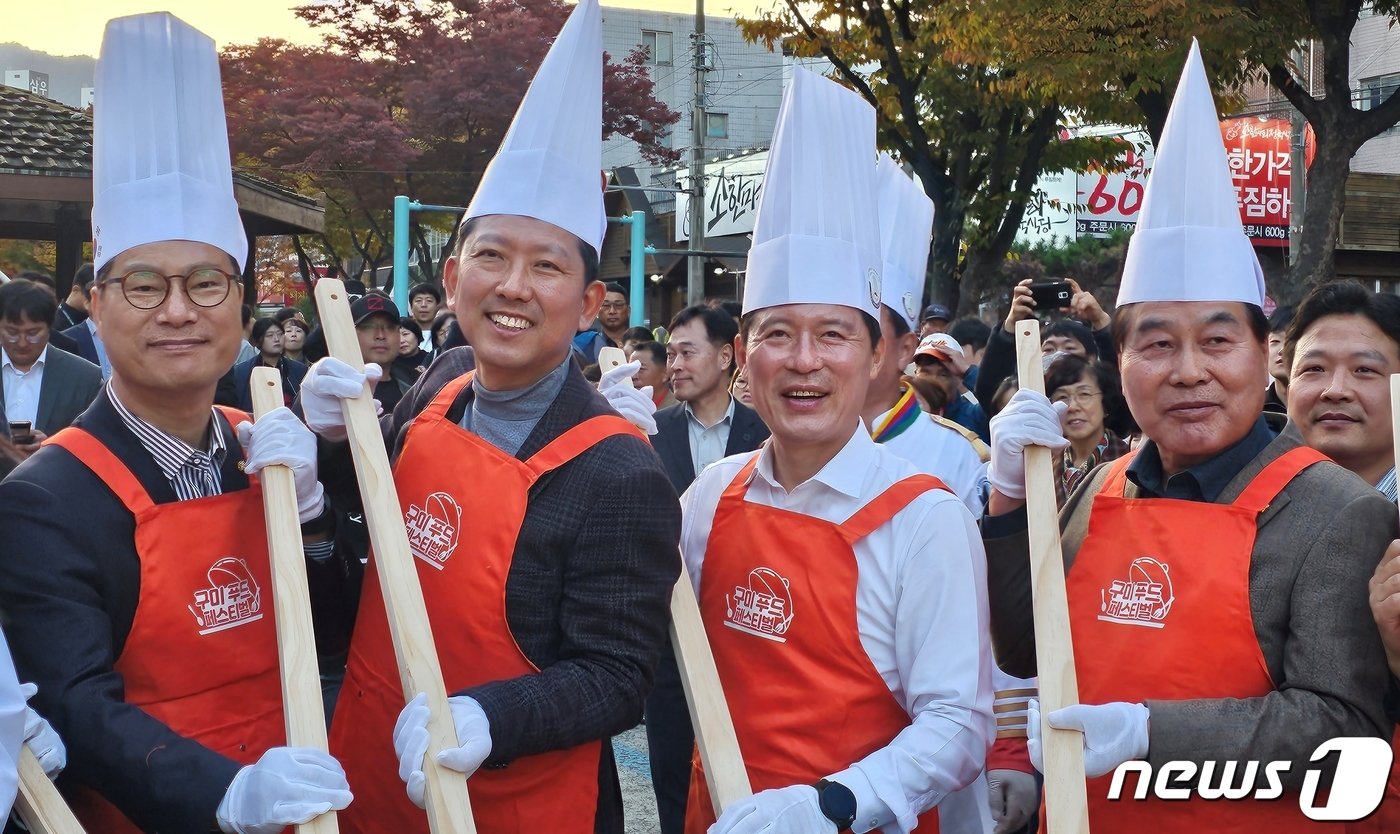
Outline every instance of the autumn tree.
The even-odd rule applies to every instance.
[[[338,0],[299,7],[297,14],[327,32],[322,46],[303,49],[276,40],[226,49],[223,58],[232,145],[237,161],[254,173],[309,193],[325,192],[329,230],[315,243],[333,263],[354,252],[370,267],[387,263],[392,253],[391,197],[400,193],[425,203],[466,205],[498,146],[538,66],[572,7],[559,0]],[[604,55],[604,135],[621,134],[637,141],[647,159],[674,162],[675,152],[661,145],[662,133],[680,117],[655,98],[643,53],[639,50],[619,61]],[[425,227],[451,228],[451,216],[415,214],[411,236],[425,275],[437,276],[440,267],[431,257]]]
[[[1006,60],[1042,84],[1104,84],[1119,100],[1107,110],[1115,122],[1145,125],[1154,142],[1158,139],[1192,37],[1198,38],[1222,113],[1241,105],[1241,89],[1249,82],[1266,78],[1311,124],[1316,140],[1316,155],[1308,173],[1301,235],[1291,242],[1298,257],[1280,286],[1272,287],[1275,296],[1290,301],[1332,276],[1350,160],[1363,143],[1400,121],[1400,95],[1359,98],[1350,87],[1351,36],[1363,7],[1396,23],[1398,0],[1141,0],[986,0],[969,6],[954,51],[968,61]],[[1317,44],[1323,66],[1320,81],[1305,77],[1296,58],[1310,41]]]
[[[1059,86],[1021,73],[1013,63],[963,61],[953,54],[954,36],[968,4],[941,0],[814,0],[784,0],[780,8],[757,19],[739,21],[747,37],[789,50],[799,56],[826,58],[835,78],[858,92],[877,109],[879,143],[912,167],[935,206],[934,241],[930,259],[931,297],[965,311],[977,302],[1012,244],[1041,172],[1117,158],[1111,139],[1072,139],[1063,132],[1070,114],[1098,117],[1108,99],[1101,91],[1081,83]]]

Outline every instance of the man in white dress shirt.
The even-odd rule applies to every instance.
[[[687,832],[798,834],[845,831],[908,832],[921,823],[932,829],[940,799],[972,782],[983,767],[992,727],[985,559],[971,513],[950,490],[873,441],[860,415],[884,349],[879,327],[880,245],[869,159],[874,156],[874,112],[858,96],[816,75],[797,70],[780,111],[758,215],[737,353],[772,439],[761,451],[722,459],[702,473],[683,498],[682,554],[692,579],[755,795],[726,809],[715,825],[700,772],[687,805]]]

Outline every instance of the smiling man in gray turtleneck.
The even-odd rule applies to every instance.
[[[394,457],[395,480],[439,650],[460,743],[449,765],[468,773],[477,823],[489,831],[496,814],[514,819],[519,807],[539,808],[531,830],[622,831],[609,737],[637,723],[667,629],[670,590],[678,574],[679,507],[674,492],[652,447],[585,379],[569,353],[572,336],[597,310],[604,286],[596,280],[597,250],[568,231],[532,217],[500,214],[468,219],[443,273],[446,293],[471,346],[441,355],[383,423]],[[366,579],[343,691],[334,718],[330,745],[347,770],[359,814],[342,814],[342,828],[367,831],[388,821],[414,830],[422,815],[406,803],[385,739],[392,733],[399,758],[421,768],[423,746],[414,731],[426,712],[410,703],[399,722],[397,675],[376,581]],[[560,796],[521,801],[533,778],[547,771]],[[308,373],[313,398],[321,376],[338,373],[330,359]],[[421,801],[421,780],[408,767],[408,797]]]
[[[606,290],[596,276],[606,223],[601,189],[603,48],[598,0],[580,0],[538,71],[512,125],[474,194],[443,272],[444,293],[470,346],[443,352],[383,421],[394,462],[394,480],[438,649],[459,747],[441,751],[437,763],[466,774],[479,831],[547,831],[553,834],[622,834],[623,817],[610,737],[638,723],[668,628],[670,592],[679,574],[680,507],[659,459],[643,435],[608,405],[643,395],[625,386],[601,396],[570,360],[573,336],[594,321]],[[428,711],[421,696],[404,706],[378,582],[367,577],[330,739],[356,797],[354,812],[340,815],[342,832],[428,832],[423,803]],[[340,395],[364,389],[360,370],[325,359],[308,373],[302,395],[308,424],[324,435],[336,433]]]

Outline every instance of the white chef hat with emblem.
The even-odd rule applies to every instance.
[[[872,163],[875,159],[875,110],[855,93],[811,71],[794,68],[792,80],[783,97],[766,168],[748,261],[742,312],[795,303],[835,304],[852,307],[879,319],[881,252]]]
[[[1117,305],[1151,301],[1238,301],[1262,307],[1265,289],[1263,273],[1249,238],[1244,233],[1216,111],[1198,46],[1194,39],[1159,142],[1135,230],[1129,242]]]
[[[167,240],[186,240],[209,244],[231,255],[241,271],[248,256],[248,244],[235,199],[219,66],[213,40],[167,12],[117,18],[107,23],[96,71],[94,111],[93,172],[94,199],[92,213],[95,269],[101,270],[112,258],[135,246]]]
[[[600,252],[606,226],[602,186],[602,101],[603,53],[599,0],[580,0],[543,60],[497,152],[485,172],[463,219],[499,214],[525,216],[544,221],[569,232]]]
[[[878,218],[881,234],[883,265],[881,290],[883,303],[905,319],[911,330],[918,331],[929,252],[932,240],[934,205],[923,189],[887,154],[881,153],[877,165]]]

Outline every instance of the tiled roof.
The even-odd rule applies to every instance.
[[[0,172],[90,177],[92,173],[92,119],[90,114],[13,87],[0,86]]]
[[[15,173],[91,177],[93,120],[91,114],[13,87],[0,86],[0,173]],[[234,171],[234,179],[273,194],[285,200],[315,206],[316,201],[291,189],[242,171]]]

